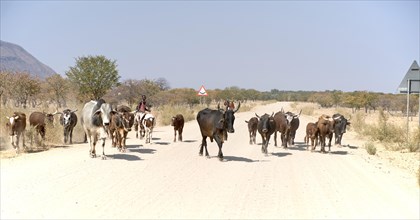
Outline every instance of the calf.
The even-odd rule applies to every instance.
[[[72,137],[74,128],[77,124],[78,119],[76,114],[74,113],[78,110],[77,109],[73,111],[69,109],[65,109],[60,113],[57,114],[61,114],[60,119],[60,123],[63,127],[63,133],[64,139],[63,141],[66,145],[69,140],[70,145],[71,143],[72,145]]]
[[[146,113],[140,112],[141,111],[136,111],[134,117],[134,123],[136,135],[136,138],[143,139],[145,135],[145,129],[143,125],[142,121]]]
[[[146,113],[142,121],[143,126],[145,130],[145,139],[146,137],[145,143],[151,143],[153,130],[156,123],[155,117],[150,113]]]
[[[175,127],[174,128],[174,137],[173,141],[176,142],[176,137],[178,131],[178,140],[181,141],[182,141],[182,135],[184,124],[184,118],[182,114],[177,114],[177,115],[172,117],[171,122],[171,126]]]
[[[258,131],[260,134],[262,138],[262,154],[263,152],[266,156],[268,154],[267,150],[270,138],[273,133],[276,132],[276,123],[273,116],[274,115],[274,111],[271,116],[267,114],[262,115],[261,117],[256,114],[256,115],[259,119],[258,126]]]
[[[245,120],[248,126],[249,136],[250,139],[249,142],[250,145],[255,144],[256,144],[256,137],[258,122],[259,122],[258,117],[253,117],[248,121]]]
[[[22,140],[22,147],[26,149],[25,142],[25,138],[26,120],[26,116],[24,113],[20,112],[14,112],[14,113],[11,117],[5,116],[9,120],[6,124],[6,129],[7,127],[9,133],[12,146],[15,148],[16,153],[19,153],[19,145],[20,137]],[[15,138],[16,140],[14,142],[13,137],[17,137]]]
[[[311,144],[312,148],[313,148],[315,144],[316,144],[318,140],[317,133],[318,131],[317,122],[315,123],[309,122],[306,127],[306,135],[304,139],[305,144],[307,144],[307,149],[308,151],[309,144],[309,140],[311,140]]]

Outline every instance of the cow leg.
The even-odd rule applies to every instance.
[[[74,129],[70,129],[68,133],[68,137],[70,145],[71,144],[73,144],[72,140],[73,130]]]
[[[223,157],[222,148],[224,136],[224,134],[222,138],[221,139],[219,135],[215,135],[214,138],[217,144],[219,149],[218,153],[218,157],[220,161],[223,161]],[[207,148],[206,146],[206,150],[207,152]]]
[[[275,131],[274,134],[274,146],[277,147],[277,131]]]
[[[183,139],[182,137],[182,134],[183,130],[182,129],[184,128],[180,128],[178,131],[178,139],[181,143]]]
[[[177,132],[175,128],[174,129],[174,137],[173,142],[176,142],[176,132]]]
[[[90,136],[89,135],[88,141],[91,147],[90,152],[90,154],[91,158],[95,158],[96,156],[96,152],[95,148],[97,141],[97,137],[94,137],[92,141],[92,137]]]
[[[101,143],[102,147],[102,156],[101,156],[103,160],[107,159],[107,158],[104,151],[105,143],[106,138],[101,138],[102,144]]]
[[[199,155],[202,156],[203,154],[203,148],[205,148],[205,156],[208,157],[209,157],[209,154],[207,148],[207,143],[206,138],[208,137],[204,136],[203,135],[202,143],[200,148]]]

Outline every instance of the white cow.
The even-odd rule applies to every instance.
[[[104,152],[105,142],[108,133],[108,129],[111,117],[111,114],[115,114],[116,112],[112,110],[110,103],[106,103],[103,99],[99,99],[101,100],[93,101],[93,100],[85,104],[85,105],[82,111],[81,122],[84,130],[87,137],[87,140],[90,146],[90,155],[92,158],[96,157],[96,152],[95,147],[98,139],[102,139],[102,146],[103,150],[102,155],[102,159],[106,159],[106,156]]]

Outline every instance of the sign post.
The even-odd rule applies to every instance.
[[[416,61],[414,61],[411,66],[410,68],[401,82],[398,88],[398,92],[401,94],[406,93],[407,95],[407,114],[406,112],[407,118],[407,145],[409,141],[409,105],[410,99],[409,97],[410,93],[413,94],[419,94],[419,110],[418,114],[419,120],[419,127],[420,125],[420,73],[419,66]]]

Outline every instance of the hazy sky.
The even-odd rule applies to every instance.
[[[116,61],[121,80],[166,78],[171,88],[191,88],[198,89],[203,85],[208,89],[222,89],[233,86],[241,88],[268,91],[272,89],[318,91],[330,90],[355,91],[368,91],[394,93],[414,60],[420,63],[420,0],[405,1],[206,1],[10,1],[1,0],[1,40],[20,45],[31,54],[63,76],[70,66],[74,66],[76,57],[101,55]]]

